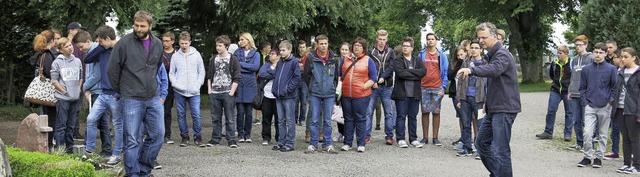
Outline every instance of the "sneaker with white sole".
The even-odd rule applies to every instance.
[[[252,143],[252,140],[250,138],[246,138],[248,139],[245,139],[245,143]]]
[[[616,170],[616,172],[620,173],[624,173],[626,169],[630,167],[631,166],[625,165],[623,165],[623,166]]]
[[[454,150],[462,150],[463,148],[464,143],[460,141],[456,143],[454,147]]]
[[[357,152],[363,153],[364,151],[365,153],[365,147],[363,146],[358,146],[357,148]]]
[[[244,138],[240,138],[238,141],[238,143],[245,143],[245,139]]]
[[[407,148],[408,146],[405,140],[399,140],[397,144],[398,144],[398,147],[403,148]]]
[[[263,147],[264,146],[268,146],[269,145],[269,141],[266,141],[266,140],[262,142]]]
[[[338,154],[338,152],[334,149],[335,148],[331,145],[327,147],[322,151],[327,153],[330,154]]]
[[[121,161],[120,157],[118,156],[111,156],[108,161],[107,164],[110,165],[115,165]]]
[[[348,151],[352,148],[348,145],[344,145],[341,147],[341,151]]]
[[[306,149],[304,153],[307,154],[311,154],[316,152],[316,148],[312,145],[309,145],[307,149]]]
[[[472,156],[472,153],[471,153],[466,150],[460,150],[462,151],[458,151],[456,154],[456,156],[461,157],[465,157]]]
[[[162,167],[157,161],[155,162],[154,163],[153,169],[157,170],[162,169]]]
[[[411,142],[411,145],[417,148],[422,148],[424,144],[423,144],[418,141],[415,141]]]
[[[476,154],[475,159],[477,160],[481,160],[481,156],[480,158],[479,154]]]
[[[626,174],[638,174],[640,173],[637,168],[636,168],[632,166],[630,167],[625,169],[624,172]]]

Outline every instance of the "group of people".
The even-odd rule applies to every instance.
[[[357,36],[351,43],[341,43],[338,53],[330,50],[330,41],[327,35],[316,35],[313,48],[306,47],[306,41],[298,42],[298,55],[294,57],[292,41],[284,40],[274,49],[266,42],[259,52],[250,33],[239,34],[237,49],[232,49],[231,39],[224,34],[215,38],[215,53],[205,66],[202,56],[192,45],[189,32],[182,32],[177,36],[179,48],[175,48],[175,35],[171,32],[164,33],[158,38],[152,35],[153,16],[144,10],[134,14],[133,33],[127,34],[117,41],[114,29],[106,26],[98,27],[92,36],[76,22],[69,24],[70,38],[60,38],[61,34],[46,30],[35,37],[34,45],[36,51],[30,62],[37,68],[43,68],[46,77],[51,79],[56,89],[57,107],[42,107],[56,133],[50,138],[50,145],[69,149],[73,144],[73,129],[78,126],[78,113],[84,98],[91,101],[86,127],[86,153],[93,154],[96,149],[96,138],[99,130],[102,143],[100,155],[109,156],[108,164],[124,163],[126,176],[149,176],[157,164],[156,159],[163,143],[174,144],[171,135],[171,110],[175,101],[181,140],[180,147],[188,147],[190,142],[199,147],[215,146],[220,144],[224,135],[229,148],[237,148],[239,143],[250,143],[254,111],[261,110],[262,145],[274,145],[271,149],[283,152],[294,151],[295,128],[307,119],[306,153],[349,151],[353,148],[358,152],[365,152],[365,147],[371,140],[374,111],[382,106],[384,113],[385,144],[405,148],[411,146],[419,148],[429,143],[429,125],[433,125],[432,144],[442,146],[438,138],[441,104],[446,88],[453,96],[454,106],[460,119],[461,137],[456,143],[459,156],[471,156],[477,146],[478,156],[492,174],[512,174],[509,146],[511,127],[520,107],[515,60],[498,39],[505,36],[492,23],[481,23],[476,29],[478,40],[466,42],[457,49],[451,67],[444,50],[437,48],[437,36],[433,33],[427,34],[427,47],[415,55],[412,37],[403,37],[401,45],[394,48],[387,46],[388,32],[379,29],[374,47],[369,47],[366,39]],[[205,82],[211,111],[213,130],[209,142],[203,142],[200,102],[201,87]],[[342,110],[344,122],[337,124],[339,134],[332,136],[332,115],[335,108]],[[478,110],[484,108],[486,114],[482,122],[473,124],[476,140],[472,144],[471,125],[478,117]],[[417,116],[419,109],[422,113],[423,138],[419,140],[417,134]],[[193,134],[189,133],[186,117],[187,104],[191,113]],[[115,139],[112,144],[109,127],[113,127]],[[343,142],[339,150],[333,146],[333,142]],[[271,125],[277,126],[273,139],[271,133]],[[409,131],[408,142],[404,134]],[[109,116],[114,123],[109,125]]]
[[[551,63],[549,74],[553,82],[550,91],[548,110],[544,132],[535,136],[541,139],[552,139],[556,112],[561,100],[564,105],[565,114],[564,141],[572,141],[572,127],[575,132],[576,144],[567,149],[583,151],[585,157],[578,163],[579,167],[591,166],[595,168],[602,168],[602,160],[619,159],[620,134],[622,138],[624,160],[623,166],[616,170],[620,173],[638,174],[640,170],[640,140],[638,135],[640,126],[640,113],[638,108],[640,95],[640,77],[638,64],[639,60],[638,55],[634,48],[629,47],[619,50],[616,41],[610,40],[603,42],[596,43],[591,53],[586,50],[589,43],[587,36],[581,35],[573,40],[576,50],[575,56],[569,60],[569,49],[565,44],[557,48],[558,58]],[[607,136],[611,127],[612,154],[604,155],[607,147]],[[598,149],[594,148],[597,142]]]

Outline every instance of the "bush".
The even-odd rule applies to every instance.
[[[42,177],[55,176],[82,177],[96,176],[94,166],[89,163],[83,162],[72,157],[68,156],[59,156],[41,153],[39,152],[28,152],[20,149],[8,147],[8,154],[13,176],[38,176]]]

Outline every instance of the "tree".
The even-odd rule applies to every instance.
[[[631,0],[591,0],[582,7],[583,14],[582,12],[579,19],[581,23],[571,27],[577,27],[577,34],[583,34],[589,37],[590,41],[595,41],[590,43],[595,44],[595,42],[604,42],[607,40],[616,40],[620,48],[625,47],[631,47],[640,48],[640,28],[638,28],[638,24],[640,24],[640,8],[637,3],[637,1]]]

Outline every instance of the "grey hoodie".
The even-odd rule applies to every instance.
[[[206,74],[205,69],[201,55],[194,47],[190,47],[189,52],[185,53],[181,49],[174,53],[171,59],[169,74],[169,78],[172,86],[175,92],[181,94],[182,96],[189,97],[196,96],[200,95],[200,87],[203,85],[205,76]]]
[[[59,100],[73,101],[80,99],[81,91],[80,85],[81,81],[82,65],[81,61],[72,54],[68,59],[61,53],[52,63],[52,67],[50,72],[51,76],[52,83],[58,83],[66,90],[67,94],[62,94],[60,91],[56,90],[55,97]]]
[[[570,96],[573,97],[580,97],[580,93],[579,89],[580,83],[580,77],[582,69],[582,68],[588,64],[593,63],[594,57],[594,56],[591,52],[587,52],[584,56],[577,55],[573,58],[571,60],[571,72],[572,70],[570,84],[568,90]]]

